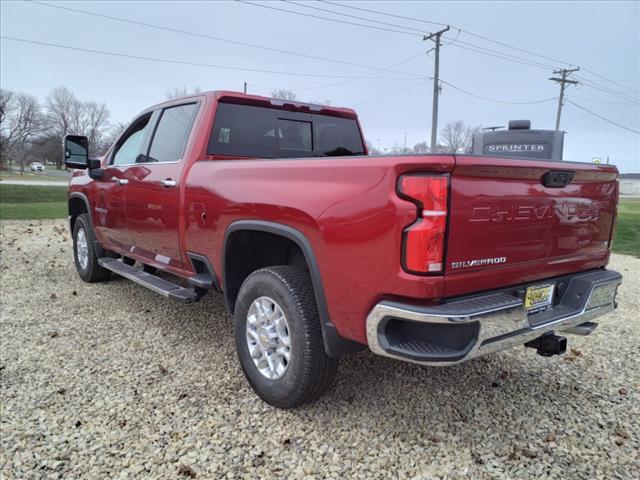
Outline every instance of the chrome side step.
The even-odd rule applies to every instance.
[[[192,303],[198,301],[200,297],[194,290],[186,288],[152,274],[128,265],[117,259],[109,257],[98,258],[98,263],[103,267],[113,272],[166,297],[171,298],[186,303]]]

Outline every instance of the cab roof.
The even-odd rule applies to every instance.
[[[293,100],[286,100],[226,90],[218,90],[202,92],[174,99],[156,105],[147,110],[154,109],[165,105],[174,104],[182,100],[205,96],[211,101],[222,103],[229,103],[258,106],[310,113],[320,114],[353,119],[357,119],[357,115],[354,109],[348,108],[338,107],[301,102]]]

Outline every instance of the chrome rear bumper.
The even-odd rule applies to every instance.
[[[598,270],[538,283],[563,282],[553,306],[545,311],[528,315],[523,306],[523,295],[527,285],[499,290],[481,295],[454,300],[432,307],[423,307],[384,301],[376,305],[368,315],[366,325],[369,348],[376,354],[425,365],[443,366],[458,363],[525,343],[551,331],[581,334],[589,334],[596,325],[586,323],[617,308],[615,299],[617,288],[622,283],[622,275],[612,270]]]

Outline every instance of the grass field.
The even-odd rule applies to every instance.
[[[8,185],[4,185],[0,182],[0,219],[45,219],[64,218],[67,216],[66,187],[52,186]]]
[[[67,217],[66,187],[52,186],[4,185],[0,182],[0,219],[44,219],[63,218]],[[615,237],[613,243],[613,251],[640,257],[640,198],[622,198],[618,208],[618,219]]]
[[[622,198],[618,207],[618,218],[615,235],[613,243],[613,251],[633,255],[640,258],[640,198]]]

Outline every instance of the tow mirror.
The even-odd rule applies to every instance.
[[[88,146],[88,140],[86,136],[70,135],[66,135],[64,138],[64,162],[66,167],[78,169],[86,169],[89,167]]]

